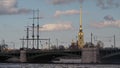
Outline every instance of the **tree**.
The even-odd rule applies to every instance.
[[[98,41],[97,43],[97,47],[103,47],[104,45],[105,44],[101,41]]]
[[[8,46],[9,45],[5,44],[5,39],[4,41],[3,39],[2,44],[0,44],[0,51],[2,51],[8,48]]]
[[[52,47],[51,45],[51,49],[56,50],[57,50],[57,48],[54,44]]]
[[[64,50],[66,48],[62,45],[60,45],[59,48],[59,50]]]

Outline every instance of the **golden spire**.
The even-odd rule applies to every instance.
[[[78,48],[81,48],[79,49],[83,48],[84,44],[84,34],[82,28],[82,5],[80,5],[80,28],[78,34]]]
[[[80,28],[82,28],[82,5],[80,5]]]

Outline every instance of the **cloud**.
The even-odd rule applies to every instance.
[[[120,20],[116,20],[112,17],[114,16],[109,15],[105,15],[107,16],[104,16],[104,21],[98,22],[93,23],[92,26],[97,28],[110,27],[119,27],[120,29]]]
[[[79,15],[80,14],[80,10],[76,10],[72,9],[73,10],[69,10],[63,11],[57,10],[54,15],[54,17],[58,17],[64,15]],[[88,14],[90,13],[85,11],[82,13]]]
[[[0,0],[0,15],[7,15],[16,14],[20,14],[29,13],[31,11],[28,9],[24,8],[18,9],[17,6],[17,1],[15,0]]]
[[[63,15],[69,15],[78,14],[81,13],[77,10],[73,10],[61,11],[57,10],[54,15],[56,17]]]
[[[105,21],[92,24],[92,26],[97,28],[110,27],[116,27],[120,28],[120,20],[116,20],[114,21]]]
[[[120,6],[120,0],[97,0],[97,6],[103,9],[116,8]]]
[[[120,0],[91,0],[91,2],[95,2],[96,5],[101,8],[104,9],[116,8],[120,6]],[[63,4],[61,5],[65,4],[76,3],[74,2],[83,3],[85,1],[89,1],[87,0],[46,0],[51,4],[55,5],[59,5]]]
[[[40,28],[40,31],[53,31],[66,30],[71,30],[73,28],[71,23],[69,22],[61,22],[63,23],[50,24],[46,24],[41,27],[43,28]]]
[[[105,21],[92,23],[91,26],[96,27],[94,28],[98,28],[111,27],[116,27],[120,28],[120,20],[116,20],[114,21]]]
[[[48,2],[54,5],[67,4],[75,2],[78,2],[83,3],[84,0],[48,0]]]
[[[105,20],[110,21],[115,21],[115,19],[110,15],[108,15],[104,17]]]

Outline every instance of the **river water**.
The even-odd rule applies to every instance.
[[[0,68],[120,68],[120,64],[35,64],[21,63],[0,63]]]

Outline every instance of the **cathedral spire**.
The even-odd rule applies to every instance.
[[[82,28],[82,4],[80,7],[80,28]]]
[[[80,7],[80,28],[78,34],[78,47],[79,49],[83,48],[84,44],[84,34],[82,28],[82,4]]]

